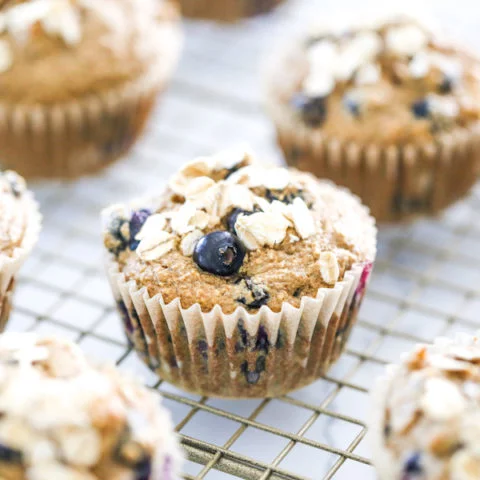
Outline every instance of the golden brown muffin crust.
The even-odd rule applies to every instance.
[[[104,235],[105,246],[114,256],[127,280],[134,280],[139,288],[145,285],[150,296],[161,293],[166,304],[179,297],[183,309],[199,303],[203,311],[209,311],[216,305],[220,305],[224,313],[231,313],[241,305],[253,312],[266,304],[272,311],[280,311],[285,301],[298,308],[303,296],[315,297],[321,287],[331,288],[353,265],[373,260],[375,249],[375,229],[373,220],[355,197],[329,183],[316,180],[310,175],[291,170],[262,166],[253,162],[249,154],[225,152],[209,159],[201,158],[189,163],[169,181],[169,187],[163,195],[153,201],[140,201],[130,205],[115,206],[105,212],[106,228]],[[239,268],[224,276],[206,271],[195,256],[199,242],[213,232],[225,232],[229,237],[238,240],[245,250],[245,256]],[[242,210],[233,221],[235,209]],[[143,223],[139,229],[140,217]]]
[[[168,55],[171,30],[177,28],[177,13],[169,2],[129,0],[103,0],[99,2],[92,0],[47,0],[47,3],[56,1],[59,6],[76,17],[67,27],[63,18],[54,17],[55,12],[44,14],[45,21],[53,19],[64,27],[54,26],[59,30],[49,31],[40,20],[30,25],[25,19],[19,22],[22,26],[19,32],[10,25],[13,11],[28,7],[33,8],[38,1],[29,0],[15,6],[9,3],[0,10],[0,16],[8,24],[0,37],[0,53],[2,69],[0,76],[0,101],[7,103],[48,104],[68,101],[84,95],[93,95],[116,88],[147,73],[152,62],[157,65],[162,62],[162,55]],[[78,26],[78,39],[75,33]]]

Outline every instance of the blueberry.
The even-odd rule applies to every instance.
[[[254,213],[254,212],[243,210],[238,208],[234,208],[227,218],[227,225],[230,232],[235,233],[235,224],[240,214],[246,215],[250,215]]]
[[[117,304],[117,309],[120,314],[121,318],[126,329],[129,334],[132,334],[134,330],[133,324],[132,324],[128,310],[123,300],[121,299],[116,302]]]
[[[241,369],[243,374],[244,373],[247,383],[252,384],[257,384],[260,378],[260,373],[255,371],[249,371],[248,368],[248,364],[246,361],[242,364]]]
[[[246,297],[241,297],[235,300],[243,304],[249,309],[257,309],[264,305],[268,303],[270,296],[268,292],[261,286],[253,282],[250,278],[246,277],[241,280],[241,283],[243,283],[245,288],[251,293],[252,300],[248,299],[248,301]]]
[[[113,217],[109,223],[108,230],[110,234],[116,241],[114,246],[109,248],[109,251],[115,255],[117,255],[126,249],[128,245],[130,238],[125,236],[126,230],[128,230],[128,223],[126,219],[122,217]]]
[[[19,198],[22,194],[24,190],[24,187],[19,184],[18,181],[18,177],[14,174],[11,175],[7,174],[6,177],[9,183],[11,191],[14,197]]]
[[[196,264],[204,271],[220,276],[229,276],[238,272],[242,265],[246,252],[245,247],[235,234],[225,231],[214,231],[199,239],[193,254],[193,258]]]
[[[277,349],[281,349],[285,346],[284,335],[282,331],[280,329],[278,332],[277,341],[275,347]]]
[[[453,78],[445,74],[442,80],[442,81],[439,85],[438,89],[440,94],[446,94],[451,93],[452,90],[454,86],[454,82]]]
[[[430,112],[429,104],[427,99],[421,99],[412,104],[412,111],[417,118],[425,118],[429,116]]]
[[[245,328],[243,319],[240,319],[237,326],[239,334],[240,340],[236,343],[235,347],[235,351],[238,353],[243,351],[248,347],[249,343],[249,336],[247,331]]]
[[[257,335],[257,338],[255,346],[255,350],[258,351],[263,351],[267,354],[269,352],[270,344],[268,337],[268,333],[263,325],[260,325]]]
[[[12,448],[6,445],[0,443],[0,462],[4,463],[13,464],[23,464],[23,455],[21,451]]]
[[[134,467],[134,480],[150,480],[152,472],[152,461],[149,456],[145,455]]]
[[[208,360],[208,344],[206,341],[202,340],[201,339],[198,343],[198,349],[204,360]]]
[[[233,166],[228,169],[227,168],[227,172],[224,178],[225,179],[226,179],[232,175],[232,174],[236,172],[241,168],[242,168],[242,163],[240,163]]]
[[[142,209],[133,213],[130,220],[129,224],[130,230],[130,237],[129,246],[130,250],[134,251],[138,247],[139,241],[134,239],[140,231],[147,219],[152,213],[149,209]]]
[[[320,127],[325,121],[327,112],[326,99],[325,97],[309,97],[302,93],[297,93],[292,100],[292,104],[295,109],[301,112],[304,122],[311,127]]]
[[[266,189],[265,198],[270,202],[279,201],[286,204],[290,204],[298,197],[305,200],[303,192],[301,189],[295,192],[290,192],[286,193],[280,192],[273,192],[269,189]]]
[[[132,439],[132,430],[127,426],[120,438],[115,451],[115,459],[121,464],[132,470],[134,474],[134,480],[150,480],[152,473],[152,460],[149,454],[147,453],[142,445]]]
[[[421,454],[418,452],[413,452],[406,460],[404,464],[403,472],[406,474],[416,474],[414,475],[420,474],[424,471],[421,465]]]
[[[343,98],[343,105],[345,109],[349,111],[349,112],[352,116],[357,117],[360,115],[360,102],[351,95],[346,94]]]

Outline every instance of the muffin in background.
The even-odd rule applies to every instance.
[[[3,331],[8,320],[12,304],[12,298],[15,282],[15,276],[37,242],[41,227],[41,216],[36,203],[31,192],[27,190],[24,179],[12,171],[0,172],[0,298],[0,332]]]
[[[427,21],[404,15],[382,16],[381,18],[337,28],[330,27],[315,30],[273,57],[267,78],[267,108],[276,127],[278,140],[288,164],[348,187],[364,201],[379,222],[395,222],[426,214],[435,214],[466,194],[478,178],[480,163],[480,60],[466,49],[452,42]]]
[[[478,336],[471,336],[463,334],[450,339],[440,338],[431,345],[418,345],[410,352],[404,355],[398,365],[389,366],[385,375],[379,379],[372,395],[372,409],[369,434],[371,438],[373,462],[377,468],[379,480],[428,480],[459,479],[472,480],[480,478],[480,459],[478,454],[480,438],[480,417],[478,407],[480,400],[480,344]]]
[[[167,0],[26,0],[17,2],[3,2],[0,9],[0,156],[3,166],[14,169],[26,177],[75,177],[97,171],[126,153],[142,132],[159,93],[165,88],[177,62],[181,43],[178,14],[174,6]]]
[[[328,182],[322,182],[305,173],[256,163],[245,150],[231,150],[191,161],[170,179],[167,188],[156,196],[110,207],[104,213],[104,242],[107,249],[107,272],[127,336],[144,361],[163,378],[189,391],[223,397],[269,397],[281,395],[310,383],[326,372],[341,354],[357,316],[376,253],[376,231],[374,221],[356,197]]]
[[[58,480],[62,479],[81,480],[177,480],[181,455],[169,413],[160,405],[158,397],[111,366],[96,366],[87,361],[80,349],[71,342],[55,337],[37,337],[31,334],[0,334],[0,379],[2,416],[0,420],[0,478],[11,480]]]
[[[182,14],[186,17],[215,20],[221,22],[233,22],[245,18],[265,13],[273,9],[285,0],[178,0]]]

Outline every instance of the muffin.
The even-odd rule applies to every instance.
[[[388,367],[386,375],[380,379],[372,395],[373,404],[370,431],[373,448],[373,460],[378,470],[380,480],[437,480],[458,479],[467,480],[480,478],[480,457],[479,453],[480,431],[480,417],[478,407],[480,400],[480,344],[478,336],[458,335],[451,339],[441,338],[436,340],[433,345],[419,345],[411,352],[403,356],[400,364]]]
[[[27,191],[24,179],[12,171],[0,172],[0,309],[0,332],[4,330],[11,308],[12,297],[15,281],[15,276],[37,242],[41,226],[41,217],[36,203],[31,192]]]
[[[450,41],[427,22],[403,15],[393,15],[347,28],[316,30],[291,47],[287,48],[272,61],[267,80],[267,108],[276,128],[279,142],[288,164],[330,179],[349,188],[362,198],[378,221],[394,222],[425,214],[435,214],[466,194],[477,179],[480,165],[480,62],[472,53]]]
[[[87,361],[78,347],[70,342],[53,337],[39,338],[30,334],[2,334],[0,338],[0,401],[2,412],[0,423],[0,478],[7,480],[142,480],[150,479],[171,480],[178,479],[178,469],[181,456],[173,431],[170,416],[160,405],[155,395],[109,366],[95,366]]]
[[[113,291],[128,337],[145,362],[162,378],[191,392],[224,397],[266,397],[277,396],[310,383],[323,374],[340,355],[357,316],[376,252],[376,229],[367,209],[347,191],[298,171],[266,166],[253,161],[251,155],[241,150],[232,149],[210,157],[199,158],[187,164],[171,178],[165,191],[151,198],[113,206],[104,212],[104,242],[107,249],[107,269]]]
[[[178,0],[183,16],[204,19],[209,19],[224,22],[232,22],[240,19],[265,13],[271,10],[284,1],[282,0]]]
[[[26,177],[71,177],[94,172],[125,154],[142,132],[153,107],[157,94],[165,88],[175,66],[179,52],[180,36],[177,11],[167,0],[24,0],[0,2],[0,156],[4,166],[14,169]]]

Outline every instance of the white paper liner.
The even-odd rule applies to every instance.
[[[26,178],[74,178],[84,174],[93,173],[121,157],[127,152],[142,133],[153,108],[158,94],[165,89],[177,63],[182,43],[180,27],[172,21],[172,25],[164,27],[166,31],[165,42],[169,45],[159,53],[158,58],[141,77],[108,91],[53,105],[41,106],[0,104],[0,154],[3,167],[13,169]]]
[[[41,228],[41,222],[42,218],[36,201],[35,201],[31,192],[25,191],[22,195],[22,204],[26,211],[25,226],[25,230],[21,245],[14,250],[11,256],[4,255],[0,254],[0,332],[4,328],[11,306],[11,297],[13,292],[14,282],[14,277],[19,270],[37,242]]]
[[[265,305],[255,314],[250,313],[243,307],[238,307],[233,314],[223,314],[218,304],[209,312],[202,312],[199,304],[183,309],[178,298],[166,305],[161,294],[150,297],[145,287],[139,289],[134,281],[127,281],[113,260],[107,262],[107,272],[114,296],[121,308],[128,337],[144,361],[163,378],[187,390],[205,395],[225,397],[264,397],[281,395],[312,382],[324,373],[342,352],[361,303],[372,263],[356,265],[332,288],[320,288],[316,298],[303,297],[299,309],[285,302],[280,312],[273,312]]]
[[[369,207],[373,216],[380,222],[396,222],[410,219],[420,215],[434,215],[465,195],[477,181],[480,171],[480,122],[474,123],[468,127],[455,130],[450,134],[441,136],[435,143],[381,146],[373,144],[358,144],[325,137],[321,128],[314,129],[307,127],[290,107],[275,96],[275,92],[268,92],[266,107],[275,125],[279,144],[289,165],[313,173],[319,177],[330,179],[339,185],[346,186]]]

